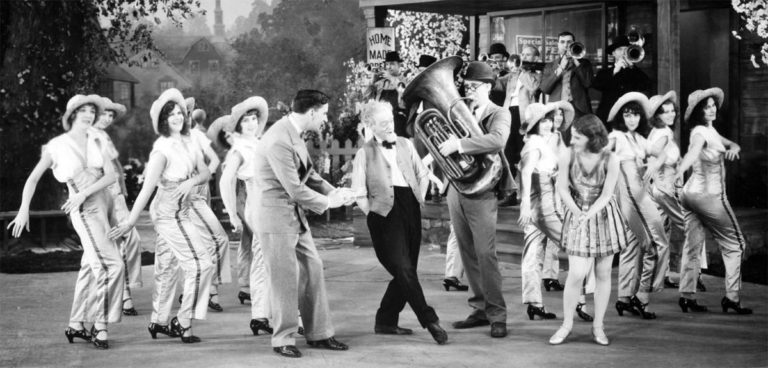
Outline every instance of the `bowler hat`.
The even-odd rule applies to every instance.
[[[419,62],[418,67],[428,67],[432,64],[438,60],[434,57],[429,55],[421,55],[419,58]]]
[[[487,83],[492,83],[496,80],[492,69],[487,63],[479,61],[473,61],[468,64],[466,71],[464,75],[464,80],[470,80],[481,81]]]
[[[403,62],[403,59],[402,59],[397,51],[390,51],[385,54],[385,62]]]
[[[619,47],[630,46],[630,43],[628,37],[624,35],[619,35],[613,39],[611,44],[609,45],[607,49],[607,53],[610,54]]]
[[[509,54],[504,44],[500,43],[495,43],[491,45],[490,46],[490,47],[488,55],[499,54],[503,55],[505,57],[509,57]]]

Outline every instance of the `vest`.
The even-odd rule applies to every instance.
[[[389,163],[381,152],[375,139],[372,139],[363,145],[366,161],[365,177],[370,209],[373,212],[385,217],[389,214],[394,204],[394,189],[392,184],[391,171]],[[396,142],[396,161],[399,168],[417,200],[421,203],[422,199],[419,185],[413,165],[411,148],[406,139],[402,137],[397,137]]]

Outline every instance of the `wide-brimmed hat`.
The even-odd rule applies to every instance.
[[[269,110],[267,102],[265,99],[259,96],[253,96],[232,107],[231,114],[231,119],[232,129],[234,129],[238,123],[247,112],[251,110],[259,110],[257,137],[260,136],[265,127],[268,120]]]
[[[400,57],[399,52],[395,51],[390,51],[385,54],[385,62],[403,62],[403,59]]]
[[[212,141],[221,146],[223,145],[221,141],[219,136],[221,131],[230,132],[230,133],[234,131],[234,124],[231,124],[231,115],[224,115],[214,120],[208,128],[206,134],[207,137]]]
[[[630,46],[630,43],[628,37],[624,35],[619,35],[612,40],[612,43],[608,46],[607,51],[608,54],[612,54],[617,48],[622,47],[626,47]]]
[[[707,98],[710,97],[714,98],[716,105],[719,110],[724,100],[724,93],[721,89],[717,87],[713,87],[705,90],[696,90],[688,96],[688,105],[685,112],[684,117],[684,121],[687,122],[696,105]]]
[[[429,55],[421,55],[419,58],[419,63],[417,67],[428,67],[438,60],[434,57]]]
[[[113,111],[115,120],[125,115],[127,111],[126,107],[124,105],[114,102],[106,97],[102,97],[103,103],[104,111]]]
[[[559,130],[564,130],[568,128],[572,122],[575,115],[574,107],[568,101],[556,101],[558,102],[546,103],[548,104],[535,103],[529,104],[524,113],[524,120],[519,130],[519,134],[524,135],[528,133],[537,123],[549,113],[558,109],[563,110],[563,122]]]
[[[655,95],[650,98],[647,115],[649,117],[655,116],[654,115],[659,108],[667,102],[670,101],[675,104],[677,104],[677,96],[675,91],[672,90],[663,95]]]
[[[466,82],[466,80],[470,80],[481,81],[487,83],[492,83],[496,80],[492,69],[487,63],[479,61],[473,61],[468,64],[463,78]]]
[[[179,90],[175,88],[169,88],[161,93],[161,94],[152,104],[150,110],[150,115],[155,133],[159,135],[158,126],[160,113],[164,105],[169,102],[173,102],[180,106],[185,119],[187,115],[186,104],[183,96]]]
[[[77,109],[86,104],[92,104],[96,107],[94,123],[96,121],[104,110],[104,104],[101,96],[95,94],[87,95],[78,94],[70,98],[67,103],[65,112],[62,117],[61,121],[65,131],[70,130],[69,118]]]
[[[608,116],[608,122],[613,121],[614,118],[619,112],[623,106],[630,102],[636,102],[640,104],[641,112],[648,118],[649,102],[647,97],[643,94],[639,92],[628,92],[619,98],[614,104],[611,109]]]
[[[505,57],[509,57],[509,54],[504,44],[500,43],[493,43],[495,44],[491,44],[489,50],[488,55],[499,54],[503,55]]]

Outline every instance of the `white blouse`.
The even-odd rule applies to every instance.
[[[162,154],[166,160],[166,164],[162,174],[162,178],[168,181],[176,182],[188,179],[196,168],[196,163],[200,151],[194,148],[191,139],[187,138],[178,139],[161,136],[155,142],[150,157],[155,154]]]
[[[107,145],[100,137],[95,128],[89,128],[87,135],[86,148],[86,153],[81,149],[69,134],[65,133],[58,136],[50,140],[47,144],[43,146],[43,152],[47,152],[53,161],[52,170],[53,174],[57,181],[64,183],[72,179],[85,168],[103,168],[104,162],[112,159],[105,149]]]
[[[255,138],[246,138],[235,136],[233,144],[229,154],[236,152],[239,153],[242,158],[241,164],[237,171],[237,178],[246,181],[255,177],[254,159],[255,158],[256,146],[259,141]]]
[[[674,139],[674,132],[668,127],[664,127],[662,128],[653,128],[648,137],[648,143],[652,148],[659,139],[666,137],[667,141],[666,145],[664,148],[666,155],[665,165],[675,165],[680,158],[680,151]]]
[[[615,145],[614,152],[620,161],[641,159],[639,160],[646,159],[646,154],[648,147],[648,141],[643,136],[638,133],[623,132],[615,130],[608,135],[609,139],[615,140]]]
[[[539,173],[553,173],[557,170],[558,160],[556,155],[551,146],[544,137],[537,135],[532,135],[526,138],[527,140],[521,152],[522,162],[524,162],[526,155],[534,151],[538,151],[540,156],[535,168]]]

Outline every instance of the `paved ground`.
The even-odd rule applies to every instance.
[[[421,278],[428,302],[435,307],[449,334],[449,344],[437,346],[426,331],[419,328],[415,317],[407,306],[402,315],[401,326],[416,328],[416,334],[409,337],[378,336],[372,333],[374,313],[389,277],[378,264],[371,249],[355,248],[346,241],[322,241],[330,301],[338,339],[349,344],[351,349],[345,353],[310,349],[302,340],[297,343],[306,357],[296,360],[278,357],[271,350],[268,336],[252,336],[248,327],[249,307],[236,301],[236,286],[228,284],[221,291],[224,313],[210,313],[208,319],[195,324],[195,334],[205,339],[202,344],[182,345],[179,340],[165,337],[152,340],[145,329],[149,320],[152,286],[152,267],[143,267],[145,287],[135,290],[134,299],[140,316],[123,318],[122,323],[110,326],[110,350],[97,352],[89,343],[68,344],[63,334],[67,322],[76,273],[60,273],[16,275],[0,274],[0,366],[219,367],[275,367],[290,366],[313,367],[484,367],[493,366],[516,367],[687,367],[692,366],[737,367],[768,366],[768,286],[744,284],[744,302],[757,312],[750,316],[724,315],[718,310],[723,291],[722,279],[706,276],[704,280],[710,291],[699,294],[699,301],[714,311],[704,314],[682,314],[676,305],[677,293],[669,289],[655,297],[658,321],[644,321],[634,317],[619,317],[613,309],[609,310],[606,323],[612,346],[602,347],[590,342],[590,324],[577,321],[569,343],[554,347],[546,343],[562,321],[528,321],[520,301],[520,271],[517,265],[503,264],[504,290],[508,305],[510,335],[503,339],[490,339],[487,328],[457,331],[449,327],[450,322],[464,318],[469,311],[466,302],[467,293],[443,290],[441,285],[443,258],[438,249],[423,248],[420,262]],[[561,317],[561,292],[545,293],[545,303]]]

